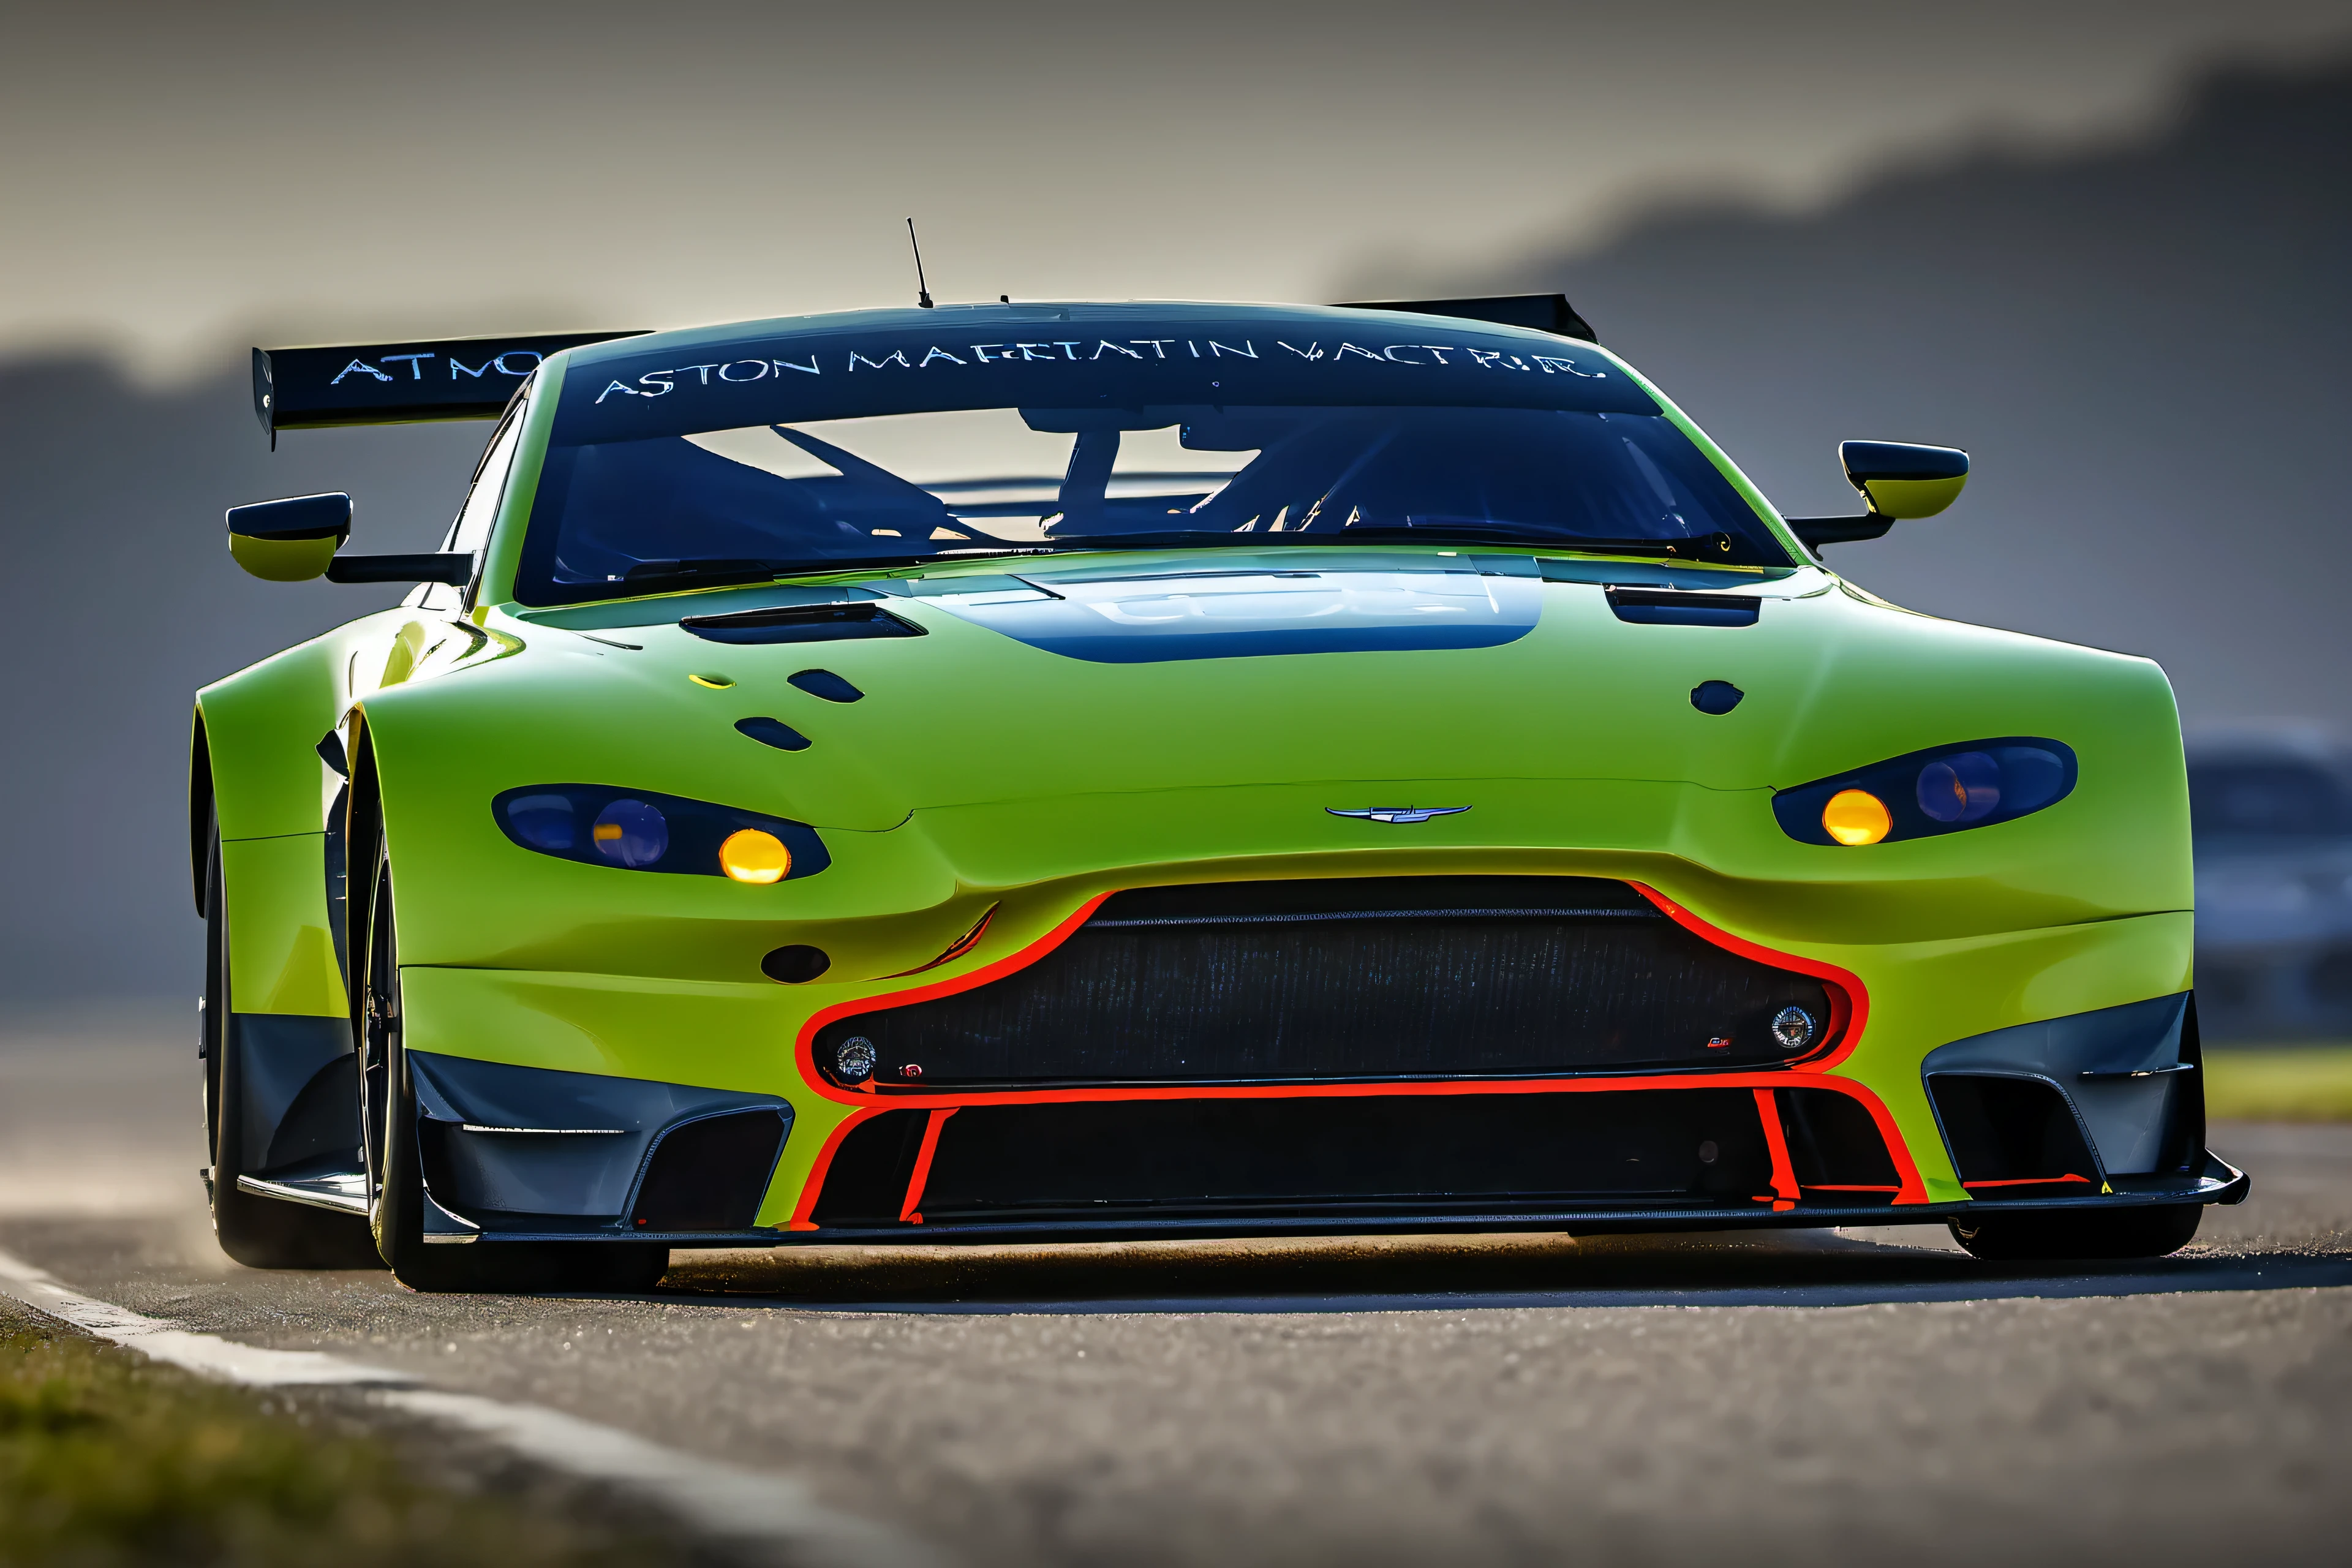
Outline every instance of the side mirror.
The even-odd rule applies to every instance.
[[[252,576],[272,582],[307,581],[322,576],[335,583],[442,583],[463,587],[471,580],[476,557],[467,553],[430,553],[341,557],[336,552],[350,535],[353,508],[348,493],[332,492],[259,502],[227,510],[226,520],[232,558]]]
[[[1862,492],[1873,514],[1893,520],[1917,519],[1936,515],[1948,508],[1961,493],[1969,469],[1969,454],[1958,448],[1888,442],[1846,441],[1840,444],[1840,458],[1851,483]]]
[[[265,501],[230,509],[226,512],[230,552],[236,563],[251,575],[266,581],[289,582],[314,579],[324,574],[351,531],[352,502],[348,493],[332,492]]]
[[[1969,455],[1962,449],[1914,444],[1848,440],[1840,445],[1841,460],[1849,479],[1862,494],[1868,510],[1860,517],[1790,518],[1786,520],[1798,537],[1815,552],[1828,544],[1881,538],[1895,521],[1930,517],[1946,510],[1961,493],[1969,469]]]

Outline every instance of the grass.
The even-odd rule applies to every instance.
[[[660,1541],[600,1528],[551,1500],[451,1491],[416,1478],[388,1442],[360,1433],[328,1412],[268,1414],[252,1394],[168,1369],[0,1306],[0,1564],[110,1568],[169,1564],[175,1568],[373,1568],[429,1563],[455,1568],[598,1568],[677,1563],[685,1554]]]
[[[2208,1115],[2214,1118],[2302,1121],[2352,1121],[2352,1045],[2333,1044],[2272,1047],[2208,1047],[2203,1056]]]

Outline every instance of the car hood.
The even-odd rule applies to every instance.
[[[1339,558],[1292,549],[1136,556],[1030,570],[953,569],[838,584],[713,591],[551,611],[494,611],[488,623],[524,645],[483,670],[477,689],[496,713],[498,773],[605,780],[725,799],[825,826],[885,829],[924,809],[1100,795],[1257,785],[1328,784],[1334,808],[1466,805],[1479,781],[1640,780],[1736,791],[1779,788],[1934,744],[1996,735],[2051,734],[2093,757],[2096,726],[2139,732],[2170,713],[2169,688],[2148,662],[1928,617],[1888,606],[1817,568],[1765,579],[1675,570],[1671,578],[1727,587],[1683,589],[1646,564],[1422,552]],[[846,602],[868,623],[816,627],[822,640],[743,641],[742,613]],[[809,742],[788,752],[737,731],[749,718],[774,719]],[[807,671],[831,671],[862,694],[845,703],[807,689]]]

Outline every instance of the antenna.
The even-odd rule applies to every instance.
[[[934,308],[934,303],[929,292],[925,279],[914,221],[910,216],[906,220],[918,276],[919,292],[918,306],[926,309]]]

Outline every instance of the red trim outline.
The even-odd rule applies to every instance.
[[[1097,894],[1034,942],[967,973],[896,993],[849,1000],[820,1009],[801,1026],[795,1041],[795,1063],[814,1093],[855,1111],[835,1129],[814,1160],[786,1229],[817,1229],[809,1219],[841,1142],[852,1126],[887,1110],[954,1110],[969,1106],[1219,1099],[1349,1098],[1614,1092],[1659,1089],[1675,1089],[1809,1088],[1845,1094],[1868,1111],[1898,1174],[1895,1205],[1927,1204],[1929,1200],[1915,1160],[1883,1101],[1865,1085],[1828,1073],[1853,1052],[1868,1021],[1868,994],[1863,981],[1847,970],[1816,960],[1769,949],[1714,927],[1643,883],[1627,884],[1664,913],[1705,941],[1747,958],[1812,975],[1825,983],[1831,998],[1832,1050],[1813,1061],[1762,1071],[1547,1079],[1265,1085],[1102,1087],[895,1094],[882,1106],[870,1094],[840,1089],[818,1072],[814,1058],[814,1037],[825,1025],[844,1016],[908,1005],[978,988],[1042,960],[1068,940],[1117,889]],[[1768,1119],[1768,1141],[1779,1131]]]
[[[869,1106],[855,1111],[835,1126],[820,1150],[792,1215],[782,1228],[799,1231],[818,1229],[810,1217],[835,1154],[849,1132],[861,1123],[881,1113],[884,1108]]]
[[[923,1224],[919,1205],[945,1121],[955,1114],[958,1108],[933,1109],[929,1114],[925,1132],[911,1173],[899,1215],[900,1223]]]
[[[1793,1209],[1801,1195],[1773,1089],[1756,1089],[1754,1097],[1769,1157],[1774,1196],[1772,1206],[1777,1213]]]
[[[1846,1059],[1858,1043],[1868,1019],[1868,994],[1862,981],[1849,971],[1822,962],[1769,949],[1717,928],[1642,882],[1627,883],[1667,917],[1709,943],[1756,962],[1811,975],[1824,982],[1829,994],[1832,1014],[1826,1033],[1835,1047],[1823,1056],[1794,1065],[1790,1070],[1821,1074]]]
[[[2068,1173],[2052,1177],[2000,1179],[1961,1183],[1966,1189],[2048,1184],[2089,1184],[2091,1179],[2081,1174]]]

